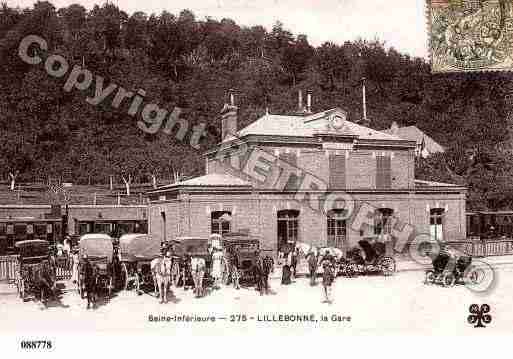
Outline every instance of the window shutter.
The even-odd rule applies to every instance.
[[[384,159],[384,174],[383,172],[384,178],[384,188],[391,188],[391,157],[389,156],[385,156]]]
[[[329,159],[329,169],[330,173],[329,176],[329,183],[330,189],[342,189],[346,187],[345,178],[345,168],[346,166],[345,161],[346,159],[344,155],[336,155],[330,154]]]
[[[376,156],[376,188],[380,188],[382,189],[387,188],[391,188],[391,160],[390,156]]]
[[[279,159],[283,161],[296,168],[297,168],[297,156],[296,152],[291,152],[289,153],[280,153],[279,155]],[[286,185],[284,189],[287,190],[297,190],[299,187],[299,178],[296,174],[291,174]]]
[[[383,188],[383,157],[381,156],[376,156],[376,188]]]

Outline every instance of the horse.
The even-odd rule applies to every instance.
[[[54,269],[48,260],[46,260],[33,267],[33,276],[34,286],[38,293],[41,297],[40,299],[42,303],[46,306],[49,297],[55,298],[56,278],[56,274]]]
[[[261,285],[261,290],[267,294],[269,294],[270,289],[269,286],[269,275],[274,272],[274,260],[271,256],[267,255],[262,259],[261,268],[261,279],[260,277],[261,282],[260,287]]]
[[[263,283],[264,279],[264,275],[263,262],[262,258],[257,254],[257,257],[251,269],[252,272],[255,280],[256,286],[256,290],[260,292],[260,295],[263,295],[264,287]]]
[[[167,303],[167,293],[169,285],[171,281],[171,276],[172,262],[171,258],[167,257],[158,258],[154,259],[150,264],[153,277],[154,283],[158,289],[160,299],[160,303]]]
[[[206,264],[205,259],[198,257],[193,257],[191,260],[192,274],[194,282],[194,292],[196,297],[200,297],[204,295],[203,280],[205,272]]]
[[[154,258],[150,263],[150,270],[152,274],[153,281],[154,287],[154,292],[155,296],[159,296],[159,288],[155,274],[156,269],[158,265],[160,262],[160,258]]]
[[[84,263],[83,274],[86,294],[87,296],[87,309],[92,304],[94,309],[96,306],[98,288],[99,270],[96,264],[91,263],[89,260]]]

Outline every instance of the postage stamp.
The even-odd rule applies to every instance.
[[[452,72],[495,71],[510,71],[513,67],[513,2],[509,0],[428,0],[427,4],[429,35],[429,48],[431,57],[433,73]]]

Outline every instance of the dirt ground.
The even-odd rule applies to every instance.
[[[173,296],[167,304],[162,304],[151,294],[138,295],[132,291],[119,292],[109,300],[101,300],[98,309],[86,309],[86,301],[81,299],[71,284],[67,283],[70,288],[61,295],[59,302],[53,302],[46,308],[34,301],[22,302],[17,296],[0,291],[0,331],[21,332],[26,330],[59,332],[120,331],[172,334],[176,331],[213,334],[267,329],[285,329],[292,334],[303,333],[320,329],[337,333],[360,334],[406,333],[411,334],[480,334],[496,332],[511,332],[513,313],[511,298],[513,283],[509,278],[513,271],[513,265],[503,265],[496,269],[496,286],[487,294],[477,294],[461,285],[450,288],[423,284],[424,275],[423,271],[412,271],[400,272],[391,277],[375,276],[362,276],[355,278],[338,277],[333,288],[333,304],[323,303],[320,284],[311,288],[308,278],[298,278],[290,285],[284,287],[276,277],[271,280],[273,294],[261,296],[252,288],[235,289],[231,287],[225,287],[211,292],[203,298],[194,298],[191,290],[185,291],[181,288],[173,288]],[[490,304],[492,320],[485,328],[475,328],[467,322],[469,306],[473,304]],[[183,316],[216,317],[215,322],[149,321],[149,316]],[[313,315],[313,322],[284,321],[285,316],[290,314]]]

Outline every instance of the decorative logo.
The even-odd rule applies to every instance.
[[[480,308],[478,304],[472,304],[469,308],[470,314],[467,319],[469,324],[475,324],[473,328],[483,328],[487,327],[483,324],[489,324],[492,320],[492,316],[489,314],[490,310],[490,306],[487,304],[482,304]]]
[[[329,120],[329,124],[332,129],[336,130],[340,130],[344,126],[345,118],[338,114],[334,115],[332,115]]]

